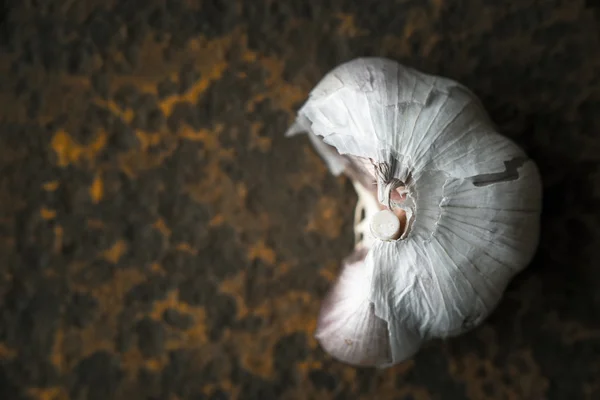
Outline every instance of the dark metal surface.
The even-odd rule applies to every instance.
[[[595,1],[300,1],[94,0],[8,1],[1,33],[0,84],[0,399],[265,399],[600,399],[600,217],[600,9]],[[502,304],[487,324],[460,338],[428,345],[412,360],[387,371],[350,368],[324,355],[312,336],[320,303],[352,241],[351,225],[355,196],[347,180],[331,178],[305,138],[287,140],[282,137],[296,109],[322,75],[342,61],[365,55],[383,55],[428,72],[455,78],[475,90],[503,132],[520,143],[539,164],[544,179],[545,196],[542,244],[533,265],[511,285]]]

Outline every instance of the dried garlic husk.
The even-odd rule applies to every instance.
[[[509,281],[531,261],[538,243],[541,206],[541,183],[537,167],[515,143],[498,133],[479,100],[467,88],[452,80],[425,74],[383,58],[361,58],[341,65],[326,75],[310,94],[287,135],[305,132],[334,175],[345,173],[351,178],[359,197],[355,218],[356,249],[343,263],[341,274],[322,305],[316,336],[325,350],[338,359],[350,364],[386,367],[413,357],[425,340],[455,336],[471,329],[481,323],[497,305]]]

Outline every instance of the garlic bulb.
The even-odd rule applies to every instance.
[[[351,178],[359,197],[355,218],[356,249],[343,263],[341,274],[322,305],[316,335],[323,348],[336,358],[349,364],[387,367],[413,356],[425,340],[458,335],[480,324],[497,305],[509,281],[531,261],[538,243],[541,202],[541,183],[537,167],[516,144],[498,133],[479,100],[465,87],[455,81],[422,73],[383,58],[361,58],[342,64],[326,75],[312,91],[287,136],[305,132],[334,175],[345,173]]]

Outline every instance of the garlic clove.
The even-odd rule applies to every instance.
[[[322,305],[315,334],[316,338],[324,349],[335,358],[346,363],[359,366],[373,366],[386,365],[392,362],[391,348],[389,340],[389,331],[386,321],[376,316],[374,306],[369,297],[371,289],[370,284],[373,270],[364,264],[365,249],[353,253],[354,261],[345,261],[340,275],[328,294]]]

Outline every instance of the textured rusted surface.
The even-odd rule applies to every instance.
[[[600,9],[595,1],[520,1],[518,6],[499,1],[329,1],[123,0],[10,0],[1,33],[0,84],[0,400],[139,399],[600,399],[600,196]],[[346,367],[324,354],[312,336],[320,302],[352,244],[351,222],[355,196],[347,180],[330,176],[305,138],[282,139],[294,112],[320,77],[338,63],[363,55],[386,55],[428,72],[448,76],[466,84],[480,96],[503,132],[525,147],[541,168],[546,193],[541,249],[531,268],[511,285],[501,306],[485,325],[460,338],[428,345],[412,360],[386,371]]]

